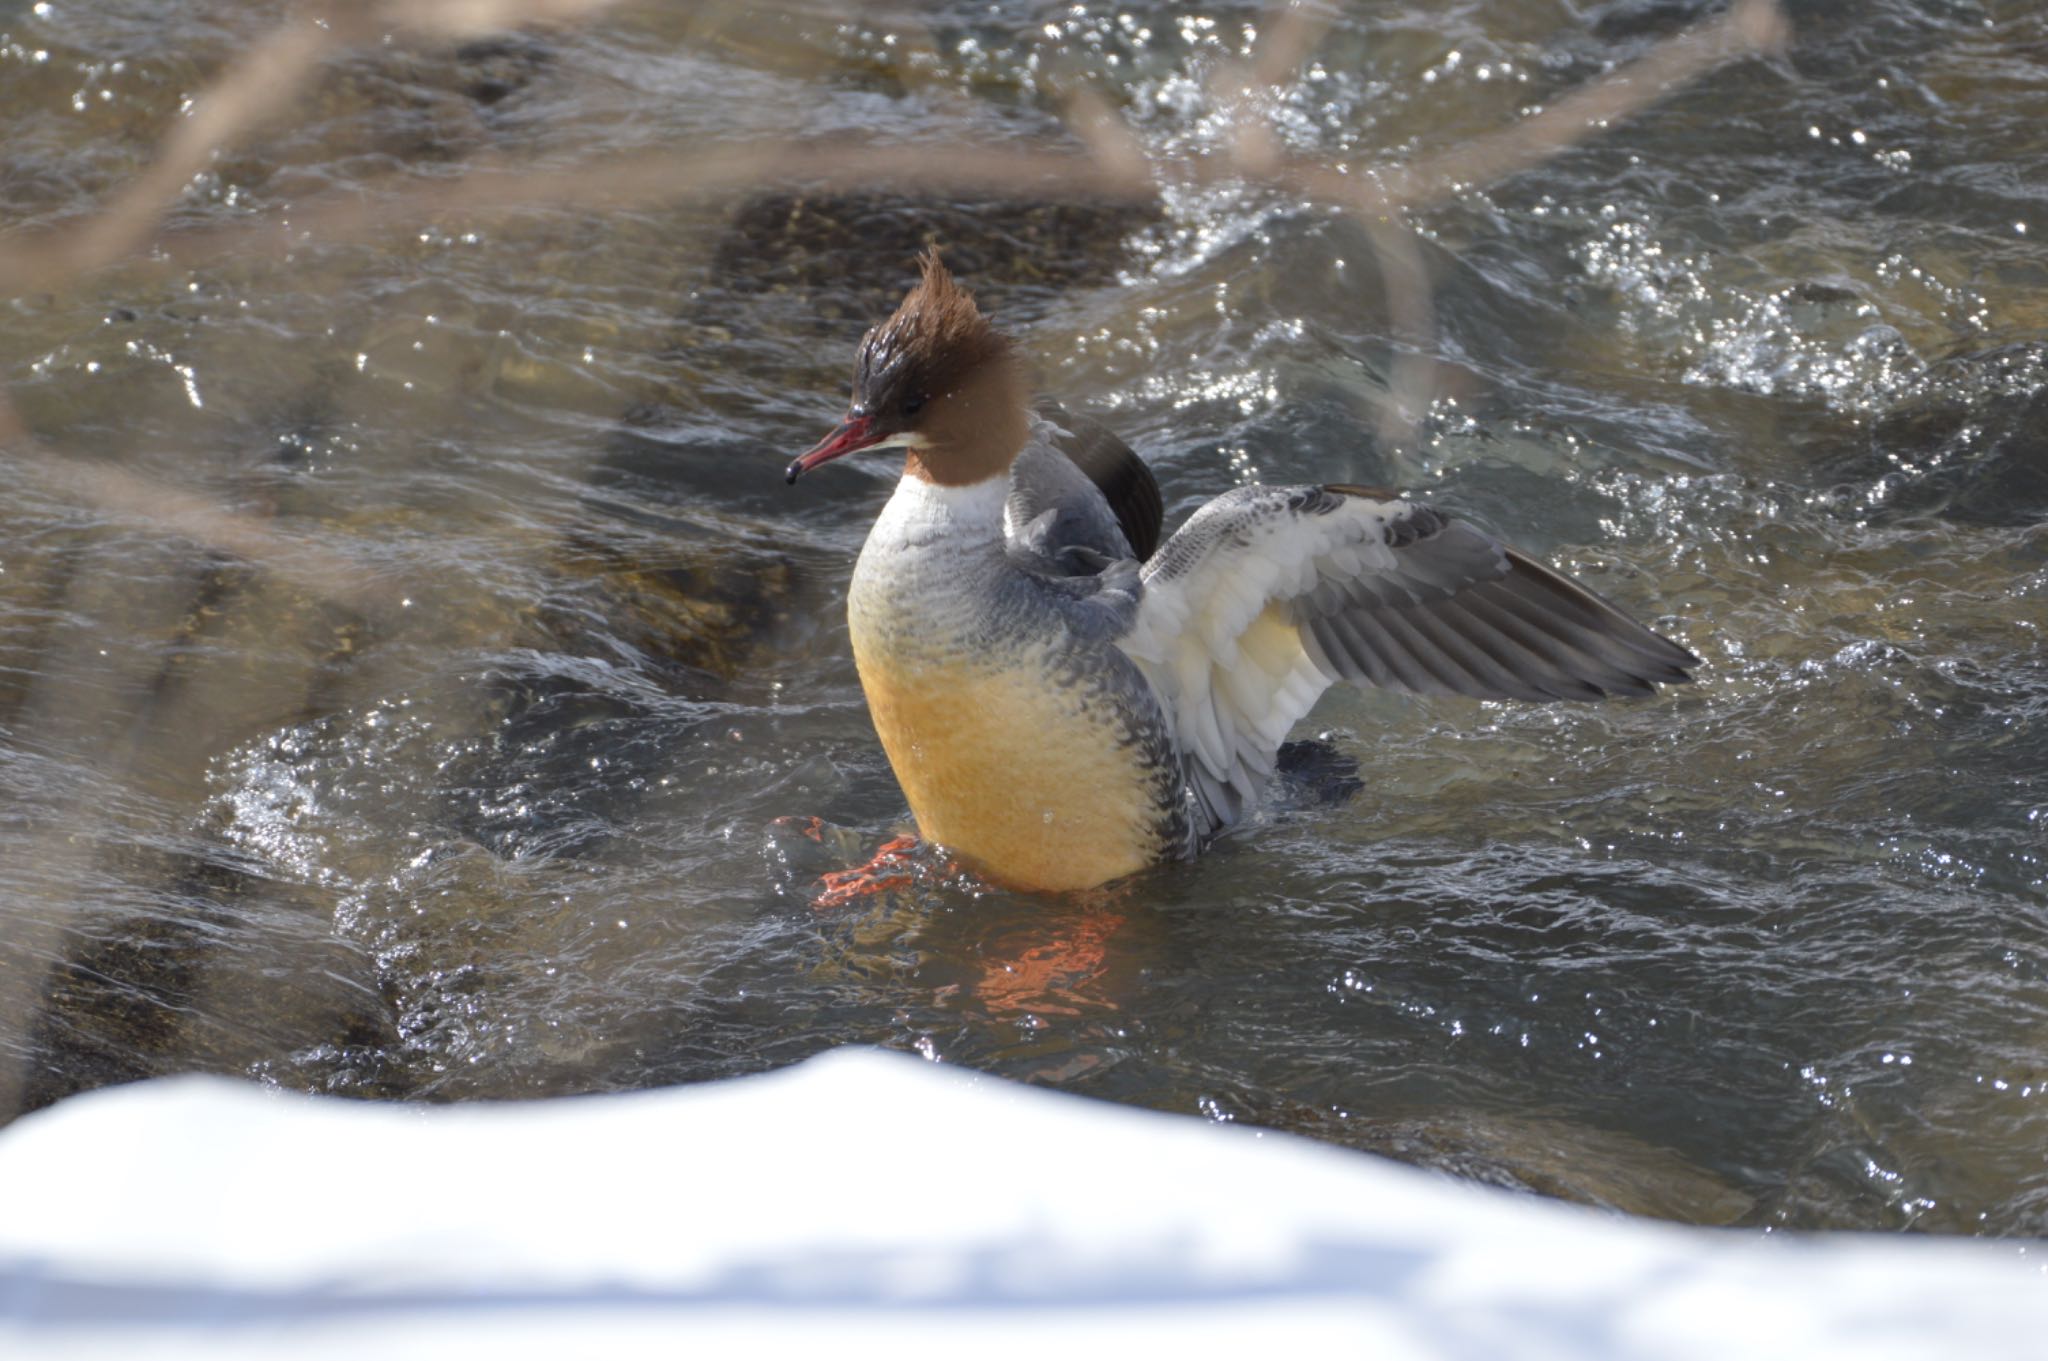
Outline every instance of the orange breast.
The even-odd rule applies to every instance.
[[[1146,867],[1159,853],[1156,789],[1135,748],[1124,741],[1117,715],[1088,707],[1082,692],[1057,685],[1028,660],[989,667],[921,659],[914,662],[858,644],[855,657],[875,725],[923,836],[949,849],[975,870],[1001,884],[1034,891],[1088,888]]]

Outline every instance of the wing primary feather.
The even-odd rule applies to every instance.
[[[1427,616],[1424,608],[1381,612],[1375,619],[1386,628],[1389,635],[1404,645],[1415,661],[1440,683],[1442,693],[1484,697],[1489,687],[1437,644],[1422,625]]]
[[[1334,673],[1349,679],[1364,679],[1376,686],[1396,690],[1408,689],[1405,681],[1390,668],[1384,659],[1344,615],[1329,615],[1316,620],[1316,627],[1325,640],[1348,666]]]
[[[1494,658],[1501,667],[1534,689],[1539,699],[1588,701],[1600,699],[1604,693],[1600,689],[1566,672],[1555,662],[1520,642],[1483,617],[1472,607],[1476,602],[1468,597],[1447,604],[1440,617],[1446,626],[1457,630],[1462,637]]]
[[[1507,549],[1508,560],[1514,570],[1510,575],[1557,601],[1560,610],[1576,617],[1582,625],[1638,653],[1643,659],[1681,673],[1701,662],[1698,657],[1648,628],[1597,593],[1519,551]],[[1679,674],[1673,679],[1688,680],[1690,675]]]
[[[1304,651],[1310,663],[1325,676],[1333,680],[1350,678],[1363,673],[1353,666],[1348,669],[1332,655],[1324,640],[1325,631],[1319,618],[1312,617],[1296,624]]]
[[[1560,674],[1594,689],[1586,698],[1597,698],[1610,693],[1644,693],[1641,683],[1530,620],[1514,597],[1496,598],[1502,583],[1489,583],[1467,594],[1464,603],[1474,615],[1555,667]]]
[[[1640,683],[1652,679],[1664,678],[1669,666],[1661,661],[1656,652],[1636,640],[1588,621],[1573,601],[1561,600],[1556,592],[1544,589],[1545,583],[1518,572],[1493,584],[1502,594],[1522,606],[1516,612],[1570,646]],[[1656,637],[1632,624],[1648,640]]]
[[[1435,645],[1474,678],[1480,688],[1472,692],[1482,698],[1541,700],[1555,698],[1531,680],[1505,664],[1459,625],[1470,618],[1461,611],[1454,612],[1455,602],[1447,601],[1432,609],[1411,611],[1406,617],[1411,626],[1429,637]]]
[[[1369,650],[1396,679],[1394,687],[1418,694],[1447,693],[1446,687],[1416,660],[1410,651],[1388,633],[1381,623],[1379,614],[1362,612],[1335,617],[1335,622],[1343,633],[1357,640],[1360,651]]]

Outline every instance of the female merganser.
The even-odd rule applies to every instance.
[[[845,421],[787,468],[787,479],[859,449],[905,448],[904,474],[858,556],[847,604],[854,657],[876,728],[922,835],[989,880],[1030,891],[1091,888],[1166,859],[1190,857],[1241,817],[1266,784],[1287,731],[1336,680],[1409,692],[1542,701],[1653,694],[1655,684],[1685,681],[1697,659],[1574,582],[1475,528],[1388,491],[1352,486],[1239,486],[1204,505],[1162,546],[1160,494],[1146,466],[1108,430],[1033,399],[1022,360],[929,251],[917,286],[861,343]]]

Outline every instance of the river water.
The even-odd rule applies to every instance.
[[[1370,238],[1355,222],[1264,189],[1182,186],[1150,206],[790,187],[599,209],[569,201],[474,221],[451,209],[277,252],[132,262],[8,302],[0,379],[36,443],[0,455],[0,1119],[102,1083],[199,1068],[343,1096],[445,1100],[627,1089],[753,1073],[841,1044],[876,1044],[1093,1097],[1303,1134],[1487,1182],[1698,1223],[2048,1232],[2048,261],[2048,13],[2032,0],[1812,0],[1785,55],[1723,67],[1624,126],[1417,218],[1435,314],[1433,398],[1412,440],[1387,435],[1390,354],[1414,338],[1390,319]],[[819,874],[863,861],[906,817],[862,703],[841,618],[850,564],[895,475],[887,457],[847,460],[786,489],[779,470],[838,416],[858,335],[894,303],[928,239],[1027,349],[1051,391],[1114,424],[1157,470],[1172,521],[1241,480],[1398,483],[1567,568],[1701,655],[1699,682],[1642,702],[1537,708],[1333,691],[1306,726],[1359,768],[1354,795],[1311,782],[1203,858],[1092,896],[1046,900],[986,890],[927,858],[910,885],[828,913],[810,906]],[[489,165],[579,166],[726,138],[844,134],[944,147],[964,137],[1060,139],[1051,71],[1091,77],[1165,167],[1232,135],[1213,74],[1252,43],[1256,9],[1001,3],[897,11],[640,9],[450,50],[393,42],[326,63],[292,111],[220,155],[173,206],[172,234],[282,218],[321,196],[428,189]],[[1352,5],[1262,111],[1291,150],[1390,165],[1502,128],[1712,13],[1689,0]],[[0,216],[9,229],[73,228],[143,167],[186,101],[280,18],[270,5],[0,3]]]

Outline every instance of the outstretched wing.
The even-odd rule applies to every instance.
[[[1230,824],[1265,783],[1286,732],[1337,679],[1424,694],[1455,694],[1487,699],[1578,700],[1652,693],[1656,684],[1685,681],[1697,659],[1562,575],[1471,526],[1387,492],[1348,486],[1251,487],[1228,492],[1199,510],[1146,565],[1136,618],[1119,643],[1152,681],[1173,723],[1190,785],[1210,833]]]

